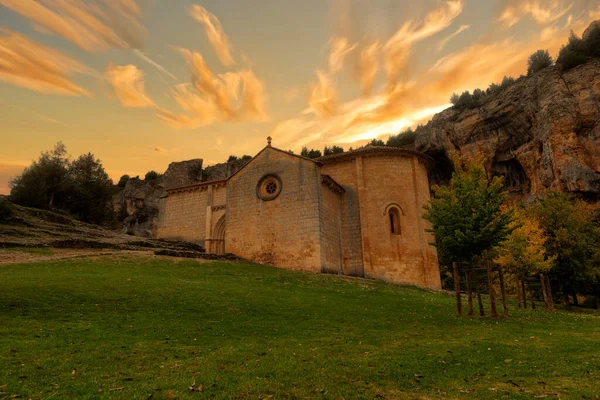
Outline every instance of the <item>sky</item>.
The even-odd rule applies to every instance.
[[[528,55],[539,49],[547,49],[554,58],[572,30],[580,35],[592,20],[600,19],[600,0],[254,0],[0,0],[0,195],[9,193],[8,181],[61,140],[73,157],[92,151],[115,182],[123,174],[143,176],[149,169],[164,173],[170,162],[202,158],[205,166],[224,161],[231,155],[257,154],[271,135],[275,147],[298,152],[305,146],[323,149],[323,145],[357,146],[373,138],[383,139],[427,120],[447,107],[451,93],[486,87],[502,78],[526,73]]]

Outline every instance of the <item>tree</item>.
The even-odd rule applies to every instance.
[[[410,128],[405,131],[397,135],[390,135],[386,143],[386,146],[391,147],[414,147],[416,137],[416,133]]]
[[[383,140],[373,138],[369,143],[368,142],[366,146],[385,146],[385,142],[383,142]]]
[[[587,44],[572,31],[571,32],[568,43],[568,44],[562,47],[557,58],[557,64],[559,64],[563,70],[567,71],[586,62],[587,61],[589,52]]]
[[[151,181],[159,179],[159,178],[163,175],[153,170],[146,172],[144,180],[149,181]]]
[[[499,245],[512,230],[510,226],[514,216],[511,211],[504,210],[502,206],[507,196],[503,188],[503,179],[495,176],[490,182],[481,163],[470,162],[458,169],[453,173],[450,187],[433,186],[434,196],[425,207],[424,219],[431,221],[434,241],[441,263],[448,266],[451,262],[471,261],[474,257],[481,256],[486,252]]]
[[[130,178],[130,176],[126,174],[127,175],[122,175],[119,180],[117,184],[117,186],[122,188],[125,187]]]
[[[238,160],[238,157],[234,155],[230,155],[228,158],[227,162],[230,163],[235,161]]]
[[[574,200],[568,195],[561,193],[556,193],[548,195],[537,204],[531,207],[531,211],[538,219],[547,239],[545,246],[548,254],[557,259],[549,273],[551,284],[554,289],[562,292],[568,302],[568,295],[572,295],[575,304],[577,304],[577,293],[588,294],[597,293],[600,282],[600,229],[593,223],[589,206],[581,200]]]
[[[328,155],[344,153],[344,149],[342,147],[336,146],[335,145],[331,147],[325,146],[323,153],[324,156],[328,156]]]
[[[459,101],[460,97],[457,93],[453,93],[450,98],[450,102],[454,105],[452,106],[457,106],[459,105]]]
[[[548,51],[546,50],[538,50],[529,57],[528,64],[528,70],[527,75],[531,75],[535,73],[553,65],[553,60]]]
[[[33,162],[31,166],[27,167],[21,175],[13,179],[10,183],[11,191],[10,198],[12,202],[25,206],[40,208],[62,207],[64,198],[62,196],[67,179],[67,175],[69,163],[66,147],[62,142],[58,142],[52,151],[47,151],[42,153],[38,160]]]
[[[508,226],[513,230],[501,244],[496,247],[497,255],[494,261],[515,275],[523,278],[529,276],[541,273],[547,273],[552,267],[556,257],[552,256],[548,256],[545,246],[547,242],[544,231],[535,217],[522,208],[512,207],[516,219]]]
[[[312,149],[308,150],[309,149],[305,146],[303,147],[300,155],[303,157],[313,159],[321,157],[322,155],[321,151],[319,150]]]
[[[106,222],[112,219],[113,215],[112,202],[112,189],[113,183],[104,169],[100,160],[96,159],[92,153],[88,153],[82,155],[70,164],[69,168],[68,185],[66,192],[68,210],[74,217],[83,221],[99,224]]]

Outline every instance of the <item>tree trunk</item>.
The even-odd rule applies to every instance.
[[[569,297],[565,290],[563,293],[563,295],[566,308],[570,306]]]
[[[578,307],[579,305],[577,295],[575,292],[572,294],[573,300],[574,305]]]

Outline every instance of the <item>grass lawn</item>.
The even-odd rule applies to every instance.
[[[377,282],[333,276],[298,273],[251,264],[181,262],[150,258],[108,257],[0,266],[0,397],[75,399],[110,398],[126,399],[267,398],[381,399],[408,398],[532,398],[540,396],[580,399],[600,398],[600,321],[598,314],[553,313],[513,310],[510,320],[456,318],[453,296]]]

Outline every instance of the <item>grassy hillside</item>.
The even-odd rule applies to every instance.
[[[208,398],[320,398],[335,399],[366,398],[530,398],[538,396],[569,398],[600,397],[600,319],[598,315],[515,311],[509,320],[455,318],[454,298],[445,294],[376,282],[332,276],[297,273],[251,264],[179,262],[157,258],[128,258],[122,255],[92,259],[1,266],[0,276],[0,399],[19,394],[23,398],[117,398],[121,399]]]

